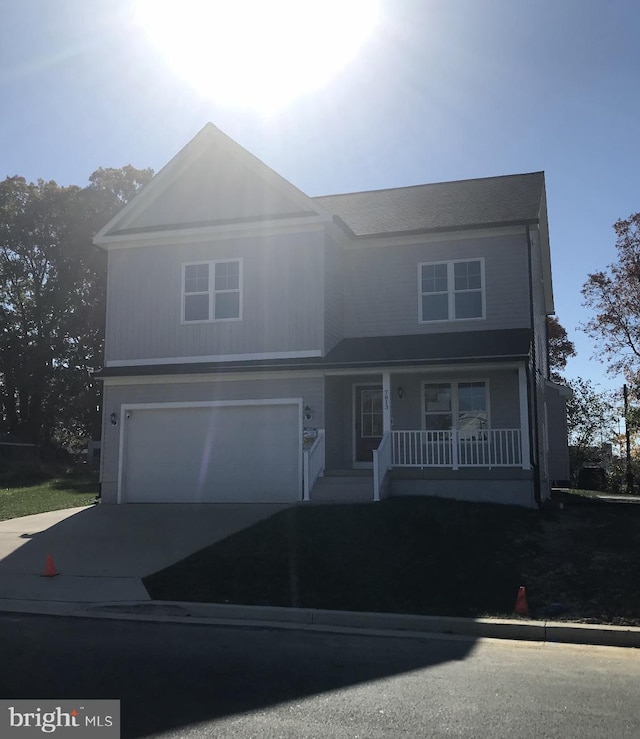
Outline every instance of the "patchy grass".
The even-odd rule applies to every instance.
[[[30,482],[27,478],[19,482],[15,480],[0,479],[0,520],[4,520],[24,516],[56,510],[89,505],[94,502],[98,489],[98,484],[95,479],[70,477],[57,477],[46,481]]]
[[[568,500],[571,501],[578,497],[583,497],[595,499],[614,497],[628,500],[633,502],[634,500],[640,502],[640,497],[635,494],[631,494],[624,491],[597,491],[585,489],[572,488],[568,489],[563,489],[556,491],[555,495],[564,499],[569,496]]]
[[[542,513],[511,507],[422,498],[397,498],[375,505],[300,506],[281,512],[143,580],[152,598],[157,599],[458,616],[511,615],[519,585],[525,585],[533,618],[546,618],[551,613],[567,619],[640,624],[640,557],[640,506],[606,504],[557,507]]]

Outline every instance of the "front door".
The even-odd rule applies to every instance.
[[[371,385],[363,386],[357,385],[355,389],[355,401],[354,405],[355,415],[355,463],[372,463],[373,459],[372,451],[379,446],[382,438],[383,430],[382,385]]]

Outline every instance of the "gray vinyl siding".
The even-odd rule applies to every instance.
[[[210,243],[144,247],[110,251],[109,256],[107,319],[105,361],[278,352],[288,352],[323,349],[323,297],[322,280],[324,235],[320,232],[263,237],[235,239]],[[182,324],[182,267],[183,263],[237,258],[243,261],[242,320],[191,324]]]
[[[493,370],[489,371],[468,369],[452,372],[421,372],[406,374],[391,375],[391,408],[394,430],[410,430],[421,429],[423,424],[422,389],[424,383],[485,381],[488,385],[490,427],[496,429],[520,429],[518,373],[516,369],[500,371]],[[404,396],[402,400],[397,399],[397,387],[402,387]]]
[[[344,297],[343,274],[343,255],[337,245],[328,238],[325,253],[325,268],[324,291],[325,300],[324,321],[325,342],[323,347],[326,354],[344,337]]]
[[[386,247],[374,247],[347,250],[344,255],[345,307],[345,337],[407,334],[515,328],[529,326],[526,238],[522,236],[503,236]],[[485,319],[420,323],[418,315],[418,263],[475,258],[484,257],[486,312]]]
[[[548,422],[549,466],[549,477],[552,482],[561,483],[567,483],[570,479],[568,436],[566,402],[558,389],[547,384],[546,391],[547,417]]]
[[[121,404],[142,403],[158,403],[285,398],[302,398],[302,407],[308,405],[313,413],[313,420],[304,424],[323,429],[325,423],[324,408],[324,380],[317,376],[303,379],[289,378],[264,380],[255,376],[248,379],[204,382],[182,382],[118,385],[106,385],[104,389],[104,416],[101,461],[101,482],[108,485],[117,482],[119,458],[120,426],[112,426],[108,419],[113,411],[119,416]],[[251,452],[247,449],[247,464],[251,463]]]

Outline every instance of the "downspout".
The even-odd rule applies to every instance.
[[[530,430],[530,446],[534,477],[534,499],[537,506],[541,508],[540,477],[539,436],[538,389],[537,380],[538,372],[534,306],[532,250],[530,227],[526,225],[528,261],[530,325],[532,329],[531,360],[532,369],[530,397],[533,413],[530,413],[530,417],[533,421],[533,434]]]

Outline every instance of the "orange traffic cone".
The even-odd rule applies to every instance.
[[[55,567],[52,555],[48,553],[46,560],[44,571],[42,574],[43,577],[53,577],[59,574]]]
[[[525,586],[520,586],[518,592],[514,609],[514,612],[518,615],[524,616],[528,616],[528,612],[529,613],[527,600]]]

